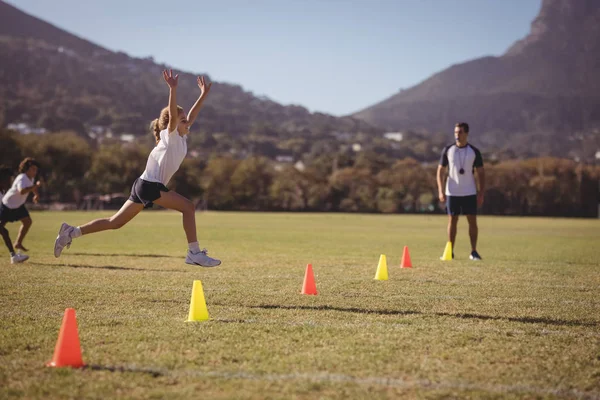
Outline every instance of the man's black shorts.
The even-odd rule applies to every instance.
[[[463,215],[477,215],[477,195],[471,195],[469,196],[447,196],[446,206],[448,215],[454,215],[452,216]]]

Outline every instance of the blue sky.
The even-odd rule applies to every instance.
[[[120,50],[137,57],[153,56],[155,60],[192,73],[205,73],[217,81],[238,84],[257,95],[263,95],[283,104],[299,104],[311,110],[338,115],[346,115],[376,103],[396,93],[399,89],[411,87],[448,66],[486,55],[501,55],[515,41],[525,36],[541,5],[541,0],[215,0],[183,0],[176,2],[146,0],[7,0],[10,4],[79,36],[112,50]]]

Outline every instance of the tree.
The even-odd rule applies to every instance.
[[[230,179],[230,183],[232,187],[232,192],[237,204],[241,209],[262,210],[268,210],[270,205],[269,202],[269,190],[273,177],[273,171],[271,166],[269,160],[263,157],[250,157],[238,163]]]
[[[39,135],[19,135],[20,146],[28,151],[23,153],[23,157],[32,156],[41,164],[40,175],[45,182],[42,188],[42,194],[56,200],[61,199],[68,201],[72,201],[74,197],[74,190],[82,185],[83,178],[90,166],[92,157],[92,150],[85,140],[72,132],[59,132],[59,133]]]
[[[20,161],[24,158],[22,154],[21,146],[18,137],[19,135],[3,129],[0,129],[0,164],[1,164],[7,167],[12,168],[16,171]]]
[[[216,157],[209,160],[202,176],[204,192],[204,198],[209,208],[220,210],[230,210],[236,205],[230,182],[230,179],[240,161],[227,157]]]
[[[148,149],[140,145],[135,144],[127,145],[123,145],[119,143],[111,143],[101,146],[95,154],[88,172],[86,175],[86,179],[95,192],[104,194],[121,192],[128,193],[132,184],[144,171],[148,153]]]

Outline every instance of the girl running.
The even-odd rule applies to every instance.
[[[33,158],[27,157],[19,164],[19,173],[10,187],[2,197],[0,208],[0,225],[4,226],[8,222],[13,222],[20,221],[21,224],[14,247],[15,249],[27,252],[28,250],[23,245],[23,241],[32,224],[32,220],[25,205],[30,193],[34,193],[33,200],[36,204],[39,199],[38,189],[41,185],[40,181],[34,181],[39,169],[39,163]]]
[[[212,84],[206,84],[204,77],[198,77],[197,82],[201,92],[199,97],[186,117],[183,109],[176,104],[176,96],[178,75],[173,76],[172,71],[164,70],[163,77],[169,87],[170,92],[168,106],[161,111],[160,116],[151,123],[151,128],[156,139],[156,145],[149,155],[146,168],[142,174],[133,184],[130,197],[118,212],[111,217],[98,219],[77,227],[63,223],[56,239],[54,249],[54,257],[59,257],[65,246],[69,248],[74,238],[89,234],[111,229],[119,229],[137,215],[142,209],[151,207],[155,203],[165,208],[180,211],[183,215],[183,226],[188,242],[188,251],[185,263],[207,267],[214,267],[220,265],[222,261],[208,257],[206,249],[200,250],[197,239],[195,217],[195,207],[191,201],[175,192],[168,189],[166,185],[174,174],[179,168],[187,152],[187,137],[191,125],[195,120]]]
[[[5,227],[6,222],[9,222],[8,219],[5,220],[1,218],[2,214],[6,212],[4,207],[0,202],[0,233],[9,252],[11,257],[11,264],[20,263],[27,260],[30,257],[26,254],[16,253],[9,235],[8,231]],[[8,191],[11,186],[11,182],[12,172],[10,168],[2,167],[0,169],[0,198]]]

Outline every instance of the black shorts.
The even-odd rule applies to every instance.
[[[447,196],[446,206],[448,215],[456,216],[459,215],[477,215],[477,195],[471,195],[469,196]]]
[[[24,204],[19,207],[15,209],[11,209],[5,205],[0,201],[0,221],[5,222],[13,222],[18,221],[24,218],[29,217],[29,213]]]
[[[160,192],[168,192],[169,190],[166,186],[161,183],[157,182],[150,182],[139,178],[132,184],[131,194],[129,198],[132,202],[143,204],[145,208],[149,208],[153,206],[153,202],[157,199],[161,197]]]

